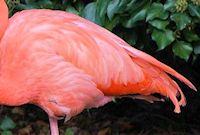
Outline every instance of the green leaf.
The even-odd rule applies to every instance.
[[[162,50],[163,49],[172,43],[175,39],[173,31],[169,30],[165,29],[167,30],[160,30],[154,29],[152,34],[151,35],[152,39],[157,43],[158,49],[158,50]]]
[[[146,0],[140,1],[135,2],[137,1],[134,0],[132,1],[131,5],[132,4],[131,10],[130,8],[129,12],[130,10],[133,11],[129,13],[132,15],[128,18],[129,19],[123,20],[123,26],[127,28],[131,28],[135,26],[136,25],[138,24],[135,22],[141,21],[146,19],[147,9],[148,9],[150,5],[150,1]],[[134,4],[133,2],[134,1]]]
[[[49,0],[41,0],[37,2],[29,1],[31,2],[27,2],[27,4],[18,4],[16,7],[16,9],[20,10],[33,9],[44,9],[42,8],[49,9],[53,9],[53,3]]]
[[[68,5],[65,11],[67,11],[67,12],[79,15],[79,12],[73,7],[69,5],[69,7]]]
[[[96,11],[100,18],[102,23],[104,24],[105,18],[107,12],[107,8],[110,1],[111,0],[97,0],[97,11]]]
[[[194,47],[194,52],[196,55],[200,54],[200,45]]]
[[[191,16],[196,16],[196,17],[200,18],[200,6],[195,5],[193,4],[189,4],[188,9]]]
[[[76,10],[80,13],[82,13],[82,12],[84,8],[84,2],[82,1],[77,1],[75,5],[74,5]]]
[[[135,24],[135,22],[143,20],[146,18],[146,13],[147,9],[144,9],[140,10],[140,11],[136,13],[131,15],[130,19],[127,20],[124,25],[125,25],[126,28],[130,28],[134,26]]]
[[[194,52],[196,55],[200,54],[200,41],[196,42],[194,44]]]
[[[127,28],[132,28],[135,24],[135,22],[143,20],[146,18],[146,13],[147,9],[144,9],[140,10],[140,11],[136,13],[131,15],[130,19],[128,19],[128,20],[124,22],[124,26]]]
[[[127,2],[129,1],[125,0],[113,0],[109,2],[107,9],[107,14],[109,19],[112,20],[112,19],[116,13],[119,13],[125,10],[127,5]]]
[[[83,11],[82,16],[87,19],[99,25],[101,25],[100,19],[98,15],[97,17],[96,10],[96,3],[95,2],[91,2],[93,3],[89,3],[88,6],[87,4]]]
[[[67,128],[65,132],[65,135],[74,135],[74,133],[72,129],[71,128]]]
[[[179,30],[183,30],[190,22],[191,24],[191,19],[187,14],[183,13],[174,13],[176,14],[172,14],[170,17],[171,20],[175,22],[177,27]]]
[[[104,22],[104,27],[110,31],[112,31],[112,30],[120,21],[120,17],[119,16],[115,16],[112,20],[109,20],[107,17]]]
[[[173,46],[173,53],[177,56],[185,60],[186,62],[188,60],[191,53],[192,53],[193,49],[191,44],[183,41],[176,41],[174,45]]]
[[[153,26],[158,29],[164,30],[169,23],[169,21],[167,21],[155,19],[156,20],[149,21],[149,23]]]
[[[129,13],[133,12],[133,10],[136,10],[134,9],[138,7],[137,3],[138,1],[136,0],[132,0],[128,3],[127,3],[126,7],[126,11],[130,12]],[[143,2],[141,1],[139,1],[139,2]],[[145,1],[146,0],[144,0],[144,1]]]
[[[150,6],[151,2],[152,1],[146,0],[141,0],[143,1],[135,0],[131,0],[129,1],[131,2],[127,3],[125,11],[129,13],[130,14],[134,14],[145,8],[147,8],[147,6]]]
[[[12,132],[10,131],[4,131],[0,133],[2,134],[0,135],[12,135]]]
[[[109,19],[111,20],[113,18],[114,14],[118,12],[119,8],[119,6],[118,6],[120,2],[120,0],[114,0],[110,1],[110,2],[107,9],[107,14]]]
[[[39,8],[37,4],[18,4],[16,7],[17,10],[21,10],[34,9]]]
[[[171,12],[175,12],[176,10],[175,6],[176,0],[167,0],[164,5],[164,9]]]
[[[46,8],[51,9],[53,9],[53,3],[49,0],[41,0],[37,2],[37,5],[42,9]]]
[[[164,11],[164,6],[160,3],[156,3],[154,2],[149,8],[147,12],[147,13],[146,21],[152,20],[156,18],[159,18],[164,20],[165,18],[166,20],[169,14],[165,9]]]
[[[12,119],[7,116],[6,115],[0,124],[0,129],[3,130],[8,130],[13,129],[17,126],[16,125],[13,121]]]
[[[194,32],[193,31],[185,30],[183,32],[185,39],[189,42],[197,41],[200,40],[199,36]]]
[[[35,2],[37,0],[25,0],[26,5],[27,4],[31,4]]]

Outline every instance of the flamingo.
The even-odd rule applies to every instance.
[[[185,106],[186,102],[185,97],[180,88],[175,81],[167,75],[170,74],[186,84],[192,89],[196,90],[195,86],[183,76],[171,68],[145,53],[132,47],[118,37],[107,30],[85,19],[73,14],[61,11],[56,11],[44,9],[39,9],[25,10],[17,13],[8,19],[8,9],[4,0],[0,0],[0,94],[0,105],[17,106],[29,103],[39,106],[48,114],[50,125],[51,135],[59,135],[57,120],[59,118],[64,118],[67,120],[83,111],[86,108],[99,107],[113,100],[111,98],[118,98],[132,94],[138,94],[142,96],[134,97],[152,101],[157,99],[150,95],[154,93],[158,93],[163,96],[169,97],[175,106],[174,112],[180,113],[180,106]],[[178,102],[177,96],[180,94],[181,98]]]

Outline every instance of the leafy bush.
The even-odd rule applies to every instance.
[[[23,10],[24,9],[39,8],[58,9],[63,10],[77,14],[98,24],[115,33],[126,40],[130,44],[142,49],[146,46],[153,46],[148,48],[155,48],[155,43],[158,48],[153,51],[162,50],[166,48],[170,48],[175,55],[182,59],[187,61],[191,55],[194,61],[196,57],[200,52],[200,0],[151,0],[98,0],[94,1],[74,0],[65,0],[61,1],[51,0],[27,0],[21,1],[17,0],[13,1],[9,0],[8,1],[11,16],[15,11]]]
[[[1,135],[12,135],[12,132],[10,130],[14,129],[16,126],[16,125],[12,119],[10,117],[6,116],[4,118],[0,123],[0,131]]]

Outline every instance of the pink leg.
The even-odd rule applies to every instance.
[[[52,117],[49,117],[50,126],[51,134],[52,135],[59,135],[58,124],[57,119]]]

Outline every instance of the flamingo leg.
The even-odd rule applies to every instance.
[[[52,117],[49,117],[50,126],[51,134],[52,135],[59,135],[58,124],[57,119]]]

